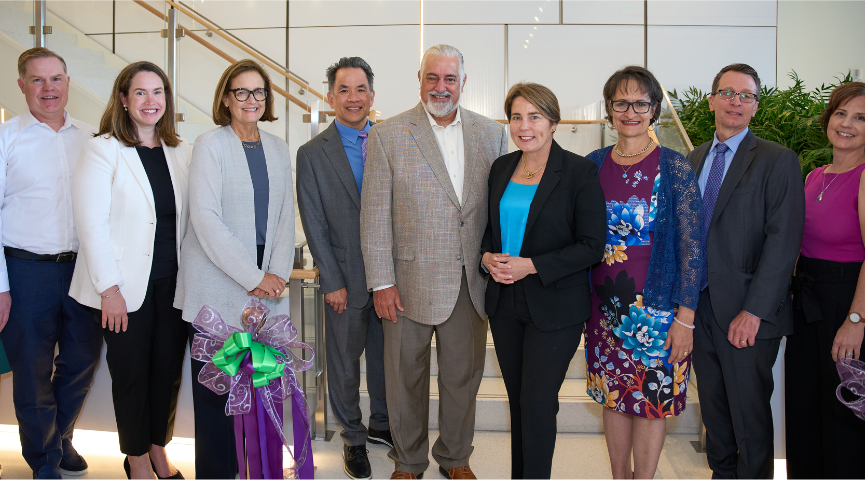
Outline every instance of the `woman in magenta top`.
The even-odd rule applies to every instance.
[[[787,337],[786,356],[786,453],[788,478],[865,478],[865,423],[835,397],[840,380],[835,363],[842,357],[860,359],[865,328],[865,277],[862,273],[865,259],[865,83],[851,82],[834,89],[820,120],[833,148],[833,162],[811,172],[805,181],[806,213],[803,240],[794,280],[794,334]]]

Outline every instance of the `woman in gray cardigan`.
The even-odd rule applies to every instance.
[[[270,79],[262,67],[252,60],[241,60],[230,66],[221,77],[214,97],[213,118],[215,123],[222,126],[198,137],[194,145],[189,177],[190,223],[181,247],[183,252],[178,277],[174,306],[183,310],[183,320],[192,323],[204,304],[215,307],[227,324],[241,327],[241,309],[253,295],[265,300],[274,299],[284,290],[293,264],[295,216],[289,151],[285,141],[258,129],[258,121],[275,121]],[[226,395],[216,395],[196,380],[204,363],[192,360],[193,395],[195,412],[196,478],[234,478],[237,473],[233,420],[225,414]],[[198,331],[189,324],[190,339]]]

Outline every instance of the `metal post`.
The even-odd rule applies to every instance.
[[[34,35],[34,47],[46,47],[47,39],[46,35],[52,33],[52,27],[45,25],[47,19],[46,4],[46,0],[34,0],[33,4],[34,24],[29,30],[31,35]]]
[[[167,39],[168,43],[167,54],[167,74],[174,93],[175,113],[178,109],[178,94],[177,79],[178,71],[177,67],[178,63],[178,42],[185,34],[183,29],[179,28],[179,12],[172,6],[168,12],[167,29],[162,31],[162,37]],[[176,113],[176,120],[181,122],[185,120],[185,115],[181,113]]]
[[[319,116],[320,108],[320,100],[314,100],[310,105],[310,114],[311,134],[310,138],[314,138],[319,134],[320,128],[320,120]]]
[[[335,431],[327,431],[327,411],[328,401],[327,397],[326,356],[323,296],[318,290],[321,286],[317,283],[313,284],[303,282],[302,287],[316,289],[314,307],[315,329],[315,347],[316,351],[315,364],[316,375],[315,380],[316,403],[314,411],[313,439],[320,441],[330,441]]]

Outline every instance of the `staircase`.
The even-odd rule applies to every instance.
[[[76,118],[96,126],[110,96],[116,77],[129,62],[114,54],[92,39],[49,11],[47,23],[53,27],[52,34],[47,35],[47,48],[56,52],[66,60],[69,75],[74,85],[70,92],[70,103],[67,109]],[[33,37],[29,32],[29,26],[33,24],[32,2],[1,0],[0,5],[0,36],[3,40],[5,66],[9,69],[3,73],[2,79],[17,78],[17,72],[13,66],[17,62],[11,60],[33,45]],[[192,142],[199,134],[214,127],[210,116],[181,97],[178,97],[178,113],[186,113],[186,121],[179,124],[180,134]],[[0,94],[0,101],[19,112],[24,110],[17,104],[23,104],[23,97],[16,87]],[[78,111],[81,95],[89,96],[102,106],[95,107],[92,101]]]
[[[603,433],[602,414],[602,407],[589,397],[586,390],[586,364],[585,347],[581,344],[568,369],[565,380],[559,394],[559,409],[557,424],[559,433]],[[510,419],[506,393],[491,334],[488,330],[484,373],[477,399],[476,420],[475,429],[479,431],[510,431]],[[700,409],[695,378],[692,370],[687,395],[687,406],[683,414],[667,419],[667,432],[671,434],[697,434],[698,429]],[[430,408],[429,429],[438,429],[438,410],[437,359],[434,337],[431,355]],[[366,389],[365,366],[365,358],[361,358],[361,406],[364,422],[369,418],[369,397]],[[328,427],[338,432],[340,428],[333,417],[328,405]]]

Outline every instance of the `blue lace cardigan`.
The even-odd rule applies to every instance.
[[[696,309],[698,301],[702,258],[702,203],[696,176],[689,161],[679,153],[666,147],[660,147],[660,177],[657,202],[658,208],[655,221],[654,238],[646,283],[643,294],[643,305],[668,311],[680,305]],[[596,163],[599,171],[612,146],[593,151],[587,157]]]

